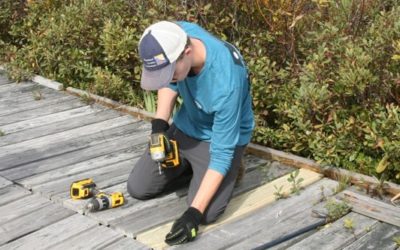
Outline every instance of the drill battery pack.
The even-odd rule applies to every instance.
[[[88,179],[83,179],[72,183],[70,189],[70,195],[73,200],[89,198],[96,194],[96,185],[91,178],[86,178]]]

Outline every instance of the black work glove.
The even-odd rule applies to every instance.
[[[170,231],[166,236],[165,241],[168,245],[176,245],[186,243],[194,240],[197,235],[198,227],[200,223],[203,216],[201,212],[195,208],[189,207],[183,214],[180,218],[175,221]]]
[[[168,122],[162,119],[156,118],[151,121],[152,126],[152,130],[151,134],[158,133],[164,133],[169,129],[169,125]]]
[[[169,140],[168,136],[167,136],[166,132],[169,128],[169,124],[165,120],[157,118],[151,121],[152,127],[151,135],[158,134],[162,134],[164,139],[164,144],[166,148],[166,151],[169,152],[172,150]]]

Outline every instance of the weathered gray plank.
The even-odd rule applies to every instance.
[[[10,145],[6,145],[1,147],[0,158],[6,155],[19,154],[25,151],[33,149],[38,149],[58,142],[76,138],[83,136],[100,132],[105,129],[110,129],[122,126],[129,124],[133,124],[137,120],[131,117],[126,115],[91,124],[78,127],[67,131],[63,131],[58,133],[45,136],[17,143]]]
[[[36,83],[30,82],[23,82],[21,83],[14,83],[0,86],[0,94],[1,100],[6,99],[10,101],[13,99],[17,98],[20,96],[30,96],[32,97],[33,92],[38,92],[47,94],[64,95],[63,92],[59,91],[55,91],[51,89],[47,88]]]
[[[21,216],[23,216],[43,207],[48,206],[52,203],[47,199],[45,199],[35,194],[32,195],[26,196],[24,197],[11,202],[0,207],[0,213],[1,215],[0,220],[0,224],[3,224],[8,222]]]
[[[359,250],[370,249],[389,250],[396,249],[397,246],[393,238],[396,237],[400,237],[400,228],[395,226],[390,225],[386,223],[377,222],[372,228],[368,229],[366,234],[348,246],[342,249],[345,250]]]
[[[299,196],[289,198],[286,200],[282,200],[282,205],[278,202],[270,207],[266,207],[261,210],[251,214],[242,221],[238,221],[235,225],[240,225],[242,229],[251,227],[251,232],[245,232],[245,237],[241,241],[233,242],[226,241],[224,248],[231,249],[247,249],[256,247],[305,227],[320,221],[321,219],[312,217],[312,209],[320,210],[324,197],[332,195],[332,188],[338,183],[325,179],[306,188]],[[286,249],[288,243],[291,245],[310,234],[304,234],[295,238],[280,245],[278,249]],[[220,227],[219,232],[229,232],[232,225],[224,226]],[[324,195],[321,195],[321,187],[324,187]],[[297,199],[297,201],[293,201],[290,199]]]
[[[163,203],[157,202],[157,206],[148,207],[147,209],[141,209],[128,215],[109,222],[110,226],[121,232],[129,237],[135,238],[138,233],[145,231],[153,227],[155,227],[169,221],[177,218],[186,210],[188,206],[186,202],[186,197],[177,199],[164,201]]]
[[[91,228],[85,230],[78,234],[75,234],[74,237],[67,239],[62,242],[55,244],[50,247],[53,249],[101,249],[105,246],[109,245],[123,238],[123,236],[117,232],[108,228],[101,226],[97,226],[99,227]],[[133,247],[137,244],[133,244],[132,247]]]
[[[357,239],[361,237],[367,233],[368,228],[375,227],[378,221],[356,213],[352,212],[351,213],[341,218],[333,223],[328,227],[324,227],[319,231],[306,238],[294,245],[286,249],[294,250],[313,249],[341,249],[349,245]],[[354,226],[353,231],[345,228],[344,223],[345,220],[352,220]]]
[[[353,192],[354,191],[345,190],[342,194],[341,198],[348,202],[352,207],[352,211],[368,216],[375,219],[380,220],[393,225],[400,227],[400,208],[394,206],[371,198],[370,197]]]
[[[9,84],[14,82],[8,78],[5,74],[0,71],[0,85],[4,85]]]
[[[129,130],[125,126],[124,130],[116,131],[114,130],[115,133],[103,134],[102,140],[91,137],[92,138],[86,145],[80,146],[75,145],[69,149],[68,147],[59,153],[56,152],[52,154],[51,153],[46,157],[22,165],[18,167],[8,169],[0,172],[1,175],[6,177],[11,180],[17,180],[25,178],[58,168],[68,167],[68,166],[82,162],[104,155],[119,151],[127,148],[131,148],[134,150],[142,150],[144,141],[148,141],[149,140],[142,137],[147,135],[148,127],[143,130],[134,128]]]
[[[141,155],[141,152],[138,152],[131,148],[127,148],[120,151],[117,151],[81,162],[61,168],[59,168],[38,174],[22,179],[18,180],[18,183],[29,189],[37,185],[51,181],[53,181],[81,173],[90,173],[90,171],[94,170],[101,167],[114,164],[123,161],[135,158]],[[147,140],[143,139],[143,146],[147,145],[145,141]]]
[[[43,89],[43,87],[36,83],[28,81],[23,81],[23,82],[8,84],[0,86],[0,98],[2,98],[9,95],[11,93],[25,93],[30,92],[35,89]]]
[[[32,102],[26,102],[22,104],[21,105],[10,102],[11,103],[7,103],[3,104],[8,108],[4,108],[0,110],[0,120],[1,118],[2,117],[6,117],[10,115],[16,115],[16,113],[27,112],[34,112],[34,110],[41,109],[45,109],[50,106],[59,104],[74,100],[77,98],[69,95],[64,95],[62,96],[51,96],[48,98],[43,98],[39,100],[34,100],[32,96]]]
[[[0,189],[0,206],[2,206],[9,203],[22,198],[31,194],[31,192],[19,186],[15,185],[12,185],[1,188]]]
[[[1,176],[0,177],[0,189],[13,184],[11,181]]]
[[[119,113],[112,110],[106,110],[98,112],[87,114],[84,118],[80,119],[72,118],[57,122],[50,125],[41,126],[29,129],[11,134],[7,134],[0,138],[0,147],[34,139],[71,130],[85,126],[113,119],[120,116]]]
[[[150,249],[150,248],[132,239],[125,237],[123,238],[118,240],[109,245],[102,247],[103,250],[128,250],[126,249],[143,250]]]
[[[245,153],[243,156],[243,164],[245,168],[245,172],[249,172],[252,171],[257,168],[261,168],[265,166],[263,165],[270,164],[271,164],[271,161],[268,161],[264,159],[257,157],[256,157],[253,155]]]
[[[77,174],[66,178],[60,179],[53,181],[40,184],[32,187],[32,190],[41,194],[42,196],[47,197],[52,199],[54,195],[61,193],[69,193],[70,186],[72,182],[78,180],[86,178],[93,178],[93,180],[96,184],[99,189],[109,187],[112,183],[117,184],[123,182],[127,180],[128,175],[131,171],[138,158],[127,160],[103,167],[98,168],[90,171]]]
[[[287,199],[279,200],[250,214],[243,218],[217,227],[204,233],[200,234],[198,239],[192,243],[186,245],[182,249],[225,249],[229,247],[237,249],[248,249],[253,248],[272,240],[317,221],[319,219],[311,217],[311,212],[316,203],[320,202],[321,196],[321,188],[323,185],[325,196],[332,195],[332,190],[338,183],[328,179],[322,179],[322,180],[307,187],[298,195],[294,195]]]
[[[67,140],[62,138],[58,141],[51,144],[45,144],[39,148],[30,149],[16,153],[14,153],[0,157],[2,164],[0,167],[1,170],[17,167],[28,164],[51,157],[57,156],[61,154],[65,154],[73,151],[81,153],[83,149],[107,140],[107,138],[119,137],[133,133],[139,133],[144,134],[148,131],[150,124],[143,122],[137,122],[112,129],[102,130],[99,132]],[[20,157],[22,152],[24,157]],[[3,172],[1,175],[6,176]]]
[[[2,246],[0,249],[101,249],[148,249],[143,245],[132,239],[129,239],[108,228],[101,226],[95,221],[79,214],[75,214],[21,238],[17,240]],[[101,238],[105,236],[105,240]]]
[[[77,108],[55,113],[49,115],[43,116],[37,118],[19,122],[7,125],[1,126],[0,128],[4,133],[9,134],[18,132],[24,130],[30,129],[41,126],[47,125],[58,122],[73,118],[77,119],[81,119],[83,116],[104,110],[104,108],[98,105],[86,105],[88,106],[79,107]]]
[[[0,107],[2,110],[8,107],[8,105],[12,105],[14,106],[19,105],[23,105],[24,103],[31,102],[33,101],[33,97],[31,93],[20,93],[22,94],[9,95],[1,97],[0,102]]]
[[[63,208],[59,205],[55,204],[48,204],[48,205],[39,209],[31,211],[31,213],[16,218],[12,220],[2,224],[0,228],[0,245],[2,245],[27,234],[35,231],[48,225],[72,215],[74,212],[70,210]]]
[[[275,161],[273,162],[263,162],[263,163],[259,160],[255,162],[262,164],[257,165],[253,163],[246,163],[250,159],[245,159],[246,173],[242,181],[239,186],[235,187],[234,192],[234,196],[241,194],[264,184],[279,177],[289,173],[294,170],[294,168],[281,164]],[[261,159],[249,154],[244,157],[250,157],[254,159]]]
[[[1,126],[22,121],[32,119],[54,113],[62,111],[68,110],[79,107],[85,106],[87,105],[78,100],[74,99],[58,103],[50,106],[46,108],[40,109],[31,110],[20,112],[16,114],[12,114],[4,116],[1,117],[0,122],[0,126]]]
[[[0,249],[50,249],[54,245],[61,242],[68,240],[74,237],[74,236],[92,228],[98,227],[98,223],[79,214],[76,214],[71,216],[54,223],[37,231],[27,235],[19,239],[2,246]]]
[[[0,100],[0,108],[3,109],[9,107],[21,107],[26,106],[32,103],[36,102],[36,101],[32,92],[15,93],[11,92],[12,93],[3,94],[3,95]],[[51,98],[65,96],[65,94],[61,92],[56,92],[52,90],[45,88],[40,87],[39,90],[46,99]]]
[[[320,229],[316,228],[318,229],[311,230],[298,236],[288,240],[270,248],[267,249],[272,250],[280,250],[287,249],[288,247],[293,245],[305,238],[308,237]],[[311,221],[309,221],[304,224],[305,226],[309,226],[311,223]]]

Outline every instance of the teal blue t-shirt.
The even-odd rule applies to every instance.
[[[234,152],[236,146],[242,146],[249,143],[254,125],[254,121],[248,76],[247,70],[244,62],[238,50],[231,45],[215,37],[196,24],[185,22],[177,22],[190,37],[201,40],[205,46],[206,50],[206,61],[200,73],[192,77],[188,76],[185,80],[169,84],[170,88],[178,92],[183,101],[180,109],[173,117],[174,123],[182,132],[191,137],[204,141],[210,142],[210,159],[209,168],[215,170],[224,175],[229,171]]]

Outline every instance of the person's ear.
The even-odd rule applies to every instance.
[[[184,50],[185,55],[188,55],[192,53],[192,48],[193,47],[189,46],[185,49],[185,52]]]

